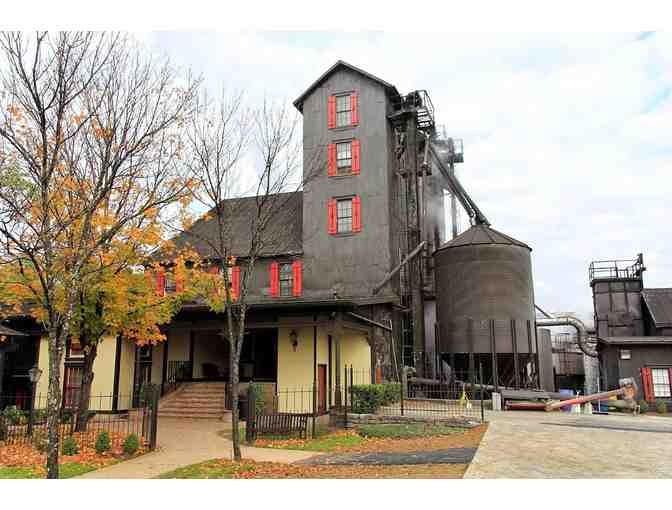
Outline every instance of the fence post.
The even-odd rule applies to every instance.
[[[317,407],[317,403],[316,384],[314,379],[313,383],[312,392],[312,435],[312,439],[316,438],[316,425]]]
[[[158,424],[158,417],[159,403],[161,391],[159,386],[154,386],[151,395],[151,399],[150,442],[150,449],[153,450],[157,447]]]
[[[405,367],[406,366],[402,366],[401,374],[400,397],[401,395],[400,405],[400,409],[402,417],[404,414],[404,402],[405,394],[407,386],[407,373]]]
[[[480,401],[481,421],[483,424],[484,420],[484,391],[483,378],[482,363],[479,363],[479,375]]]
[[[343,397],[344,403],[344,428],[347,428],[348,422],[348,397],[347,399],[348,393],[348,372],[347,367],[344,367],[344,393]],[[351,384],[352,386],[352,381]]]
[[[251,384],[248,386],[247,397],[247,404],[246,429],[246,442],[251,443],[255,441],[256,435],[256,396],[254,388]]]

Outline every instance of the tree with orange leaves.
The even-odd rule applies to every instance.
[[[145,54],[124,34],[68,32],[51,33],[39,32],[32,37],[6,31],[0,35],[0,56],[5,58],[0,67],[0,185],[0,262],[13,270],[8,273],[18,276],[8,282],[16,292],[22,292],[42,314],[41,321],[47,333],[49,366],[47,405],[47,477],[57,479],[59,446],[58,421],[61,399],[61,367],[66,339],[77,332],[78,308],[88,290],[101,287],[118,259],[115,243],[122,243],[154,218],[159,218],[190,190],[181,170],[181,129],[192,113],[199,81],[182,75],[169,63]]]

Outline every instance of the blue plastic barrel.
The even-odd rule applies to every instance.
[[[575,394],[574,390],[570,389],[559,389],[559,394],[565,396],[575,396]],[[565,412],[570,412],[571,410],[571,406],[567,406],[560,409]]]

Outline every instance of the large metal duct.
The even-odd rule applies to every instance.
[[[581,351],[588,356],[593,357],[599,357],[596,351],[589,348],[586,343],[588,338],[587,330],[582,321],[574,317],[568,316],[560,316],[543,319],[537,319],[537,326],[541,327],[564,326],[571,326],[577,331],[577,342]]]
[[[434,252],[437,299],[437,350],[445,360],[459,368],[466,353],[470,367],[477,363],[483,364],[488,377],[497,386],[539,386],[533,283],[531,267],[530,247],[481,223],[472,227]]]

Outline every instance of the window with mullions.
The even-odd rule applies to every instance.
[[[351,101],[351,94],[336,96],[336,127],[350,126],[352,124]]]
[[[176,282],[175,275],[171,272],[167,272],[165,275],[165,292],[168,293],[175,293],[176,291]]]
[[[352,199],[341,199],[337,201],[337,233],[345,233],[352,232]]]
[[[337,167],[338,173],[350,173],[352,169],[352,141],[342,142],[336,144],[336,155]]]
[[[670,397],[671,393],[669,371],[667,368],[657,369],[655,368],[651,370],[654,393],[654,397],[659,398]]]
[[[279,284],[280,296],[292,296],[293,290],[293,275],[292,266],[291,262],[286,264],[279,264]]]

